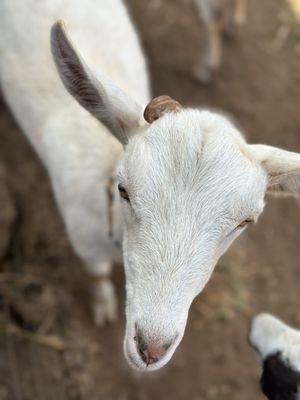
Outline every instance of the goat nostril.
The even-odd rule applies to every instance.
[[[136,332],[135,330],[136,335],[132,338],[136,344],[136,348],[140,356],[144,363],[148,366],[148,365],[156,363],[162,359],[175,341],[177,337],[177,335],[172,339],[168,341],[163,343],[159,340],[146,340],[142,332],[139,328],[137,324],[135,326]]]
[[[166,352],[171,346],[172,344],[172,341],[165,343],[163,347]]]
[[[143,360],[146,362],[146,361],[148,358],[148,347],[146,343],[142,340],[139,340],[138,343],[138,350]]]
[[[137,348],[141,358],[147,366],[155,363],[162,359],[169,348],[171,344],[171,343],[166,344],[168,345],[159,345],[154,343],[150,343],[148,344],[142,339],[138,337],[137,340]]]

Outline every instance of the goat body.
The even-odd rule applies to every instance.
[[[6,100],[20,126],[36,150],[49,173],[56,200],[75,251],[82,258],[95,280],[92,289],[94,299],[95,319],[99,325],[107,320],[114,320],[116,316],[116,304],[113,289],[108,279],[112,261],[120,259],[120,252],[113,243],[121,241],[121,222],[116,202],[111,228],[109,218],[107,188],[108,180],[114,173],[122,152],[121,144],[110,134],[105,126],[97,121],[74,101],[65,90],[57,74],[51,54],[49,40],[51,27],[56,20],[61,19],[65,21],[74,40],[79,46],[90,69],[97,76],[101,73],[108,75],[126,91],[143,103],[147,103],[149,99],[148,80],[145,60],[140,47],[136,33],[125,8],[121,0],[40,0],[2,0],[0,6],[0,24],[1,28],[0,49],[0,76],[2,89]]]

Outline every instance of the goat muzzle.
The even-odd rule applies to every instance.
[[[147,122],[151,124],[154,121],[158,119],[167,113],[175,113],[179,112],[182,108],[182,105],[178,102],[170,97],[166,95],[162,95],[151,100],[150,102],[145,109],[144,114],[144,118]]]

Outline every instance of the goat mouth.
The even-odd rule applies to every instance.
[[[128,342],[125,338],[124,348],[124,351],[125,357],[130,366],[135,369],[140,370],[146,370],[146,364],[143,364],[141,360],[141,362],[136,361],[138,356],[136,352],[136,356],[135,358],[129,347],[130,347]]]

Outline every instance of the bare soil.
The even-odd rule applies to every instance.
[[[258,224],[250,228],[219,263],[212,279],[205,290],[193,304],[184,340],[170,364],[160,371],[147,375],[139,375],[128,368],[122,354],[122,339],[124,327],[124,280],[122,267],[116,268],[114,278],[120,297],[120,322],[98,330],[93,324],[88,310],[86,277],[83,266],[71,249],[55,204],[47,175],[4,104],[0,104],[0,230],[0,400],[20,399],[37,400],[93,399],[118,400],[207,400],[211,399],[242,400],[262,399],[259,388],[260,367],[247,344],[247,333],[251,317],[260,311],[269,311],[300,327],[299,298],[300,276],[300,204],[297,200],[267,198],[267,206]],[[154,94],[169,94],[186,105],[221,109],[233,117],[251,142],[263,142],[300,152],[300,52],[292,17],[284,0],[250,0],[248,22],[234,39],[225,41],[223,65],[211,85],[201,86],[192,80],[191,71],[197,61],[203,38],[203,31],[189,0],[128,0],[131,13],[138,27],[149,62]]]

